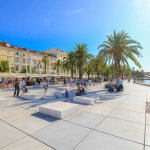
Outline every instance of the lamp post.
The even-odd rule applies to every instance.
[[[9,71],[10,75],[11,73],[10,61],[8,59]]]
[[[28,70],[27,63],[27,59],[26,61],[26,74],[28,74]]]
[[[41,61],[39,61],[39,71],[41,77]]]
[[[32,69],[31,66],[32,68],[31,64],[32,66],[31,61],[31,54],[30,57],[30,69],[29,67],[30,71],[30,81],[32,78]]]

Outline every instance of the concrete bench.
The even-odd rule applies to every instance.
[[[73,102],[84,104],[93,105],[95,104],[96,100],[100,100],[99,99],[98,97],[93,97],[81,96],[77,96],[73,98]]]
[[[42,105],[39,107],[39,112],[53,117],[62,119],[63,118],[72,114],[78,110],[79,109],[79,105],[78,104],[74,104],[66,102],[64,102],[58,101],[60,102],[56,102]]]
[[[36,95],[29,93],[23,93],[19,95],[20,98],[28,100],[40,99],[41,97],[41,96],[34,94]]]

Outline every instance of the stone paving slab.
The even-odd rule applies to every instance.
[[[145,113],[145,106],[132,105],[126,104],[125,103],[120,105],[119,104],[118,109],[130,111],[133,111]]]
[[[10,106],[8,107],[0,108],[0,114],[4,112],[7,112],[13,110],[19,110],[21,108],[17,106]]]
[[[145,149],[146,150],[150,150],[150,147],[146,146]]]
[[[121,119],[135,122],[140,123],[146,124],[145,123],[145,113],[141,113],[137,112],[129,111],[117,109],[108,116]]]
[[[9,144],[10,144],[16,141],[21,139],[22,138],[26,136],[26,134],[25,134],[11,126],[6,123],[2,121],[0,121],[0,148],[1,148],[8,145]]]
[[[74,124],[63,121],[59,121],[49,126],[38,131],[33,134],[32,135],[36,138],[45,143],[57,149],[58,150],[70,150],[74,148],[86,135],[87,137],[87,135],[91,130]]]
[[[150,126],[146,126],[146,135],[145,144],[149,146],[150,146]]]
[[[95,131],[93,131],[90,135],[75,148],[75,150],[99,150],[97,149],[102,150],[143,150],[143,145],[128,141],[123,139],[108,135]]]
[[[0,101],[0,108],[11,106],[14,104],[13,101],[10,101],[6,99],[7,100]]]
[[[129,99],[127,100],[125,100],[122,104],[136,105],[139,106],[146,106],[146,101],[142,101],[134,100],[134,101]]]
[[[19,119],[13,122],[12,121],[13,126],[14,126],[19,129],[29,134],[30,134],[39,130],[40,129],[45,127],[56,121],[56,119],[51,117],[46,116],[40,117],[32,116],[32,115],[30,116],[26,116]]]
[[[149,125],[150,125],[150,113],[147,113],[146,116],[146,124]]]
[[[117,136],[130,140],[136,142],[143,144],[144,144],[144,137],[145,125],[143,124],[136,123],[122,120],[118,119],[110,118],[106,118],[96,129],[103,132]]]
[[[35,112],[25,109],[21,108],[19,109],[13,110],[1,113],[0,116],[0,118],[10,123],[10,122],[14,122],[16,120],[21,118],[25,116],[28,116],[34,113]]]
[[[88,108],[87,112],[98,114],[101,115],[105,115],[106,116],[114,110],[119,104],[117,103],[103,103],[98,105],[92,106],[89,110]]]
[[[26,137],[22,139],[17,141],[12,144],[10,144],[10,145],[3,148],[1,149],[4,150],[53,150],[53,149],[38,141],[33,138],[29,137]]]
[[[66,120],[73,123],[83,126],[91,128],[95,128],[104,118],[104,116],[98,115],[91,113],[80,111],[64,119],[65,120]]]

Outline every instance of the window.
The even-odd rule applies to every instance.
[[[26,55],[25,53],[22,54],[24,58]]]
[[[26,63],[25,59],[23,59],[22,62],[24,65]]]
[[[16,52],[17,57],[19,54],[19,52]]]
[[[30,54],[27,54],[28,59],[30,56]]]
[[[19,63],[19,58],[15,58],[15,63]]]
[[[7,61],[10,61],[10,57],[8,55],[7,57]]]
[[[19,65],[16,65],[15,67],[16,71],[19,71]]]

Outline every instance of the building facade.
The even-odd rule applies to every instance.
[[[13,46],[6,42],[0,42],[0,60],[7,60],[9,63],[10,73],[25,73],[25,69],[27,74],[28,72],[28,74],[32,72],[33,73],[40,74],[44,73],[45,69],[44,67],[45,67],[42,61],[42,58],[46,55],[48,55],[49,60],[49,64],[47,64],[47,69],[46,67],[47,73],[48,74],[55,74],[55,70],[53,70],[52,64],[56,62],[57,61],[57,57],[54,55],[48,54],[44,52],[40,52],[16,46]]]

